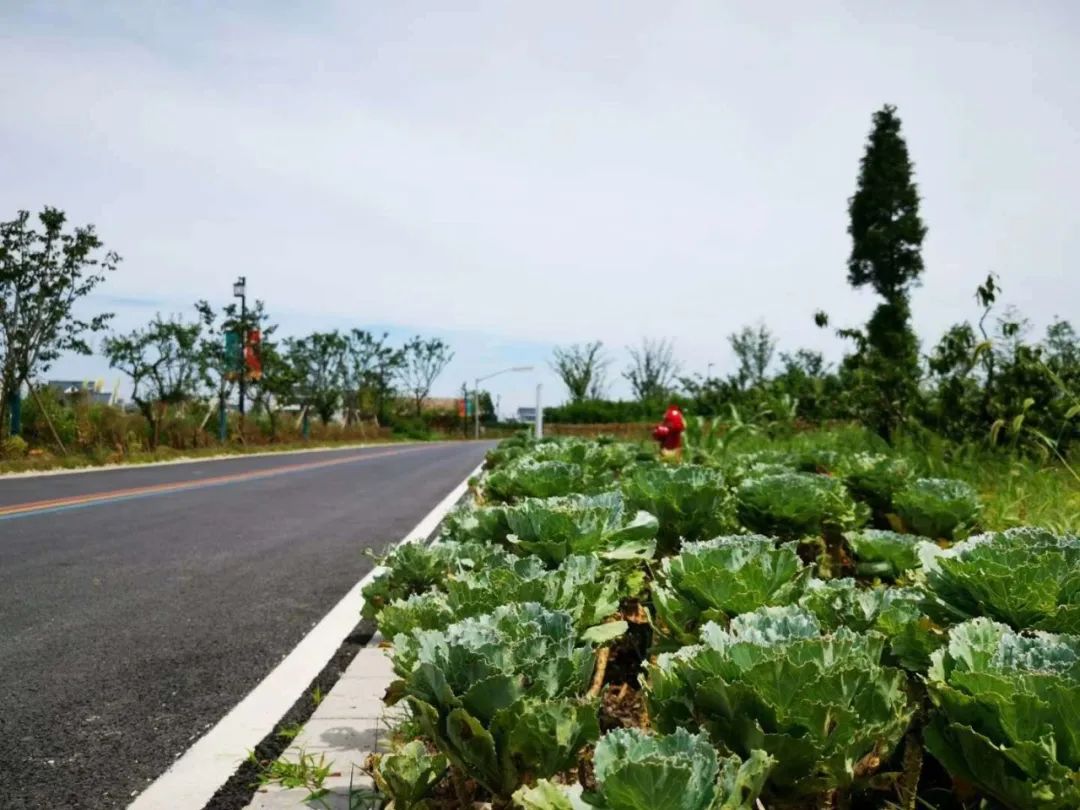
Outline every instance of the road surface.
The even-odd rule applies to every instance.
[[[479,463],[489,444],[451,443],[392,446],[255,457],[53,476],[0,479],[0,808],[121,808],[250,691],[371,566],[362,549],[381,550],[404,535]]]

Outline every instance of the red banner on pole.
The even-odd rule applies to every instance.
[[[249,330],[248,337],[244,350],[244,358],[245,366],[248,378],[258,380],[262,375],[260,354],[259,350],[261,345],[261,334],[259,330]]]

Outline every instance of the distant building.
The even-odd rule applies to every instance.
[[[516,419],[519,422],[531,424],[535,423],[536,419],[536,407],[518,407]]]
[[[104,381],[99,381],[95,384],[87,381],[75,380],[48,380],[45,387],[62,399],[71,403],[83,397],[89,404],[109,405],[114,404],[113,393],[104,391]]]

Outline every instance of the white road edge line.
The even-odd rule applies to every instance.
[[[377,565],[353,587],[252,691],[162,774],[132,801],[128,810],[201,810],[217,790],[231,777],[247,754],[266,736],[326,664],[357,623],[363,602],[361,594],[362,588],[386,569]],[[429,539],[446,515],[467,491],[469,478],[479,472],[479,465],[421,520],[396,546]]]

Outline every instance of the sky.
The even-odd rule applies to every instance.
[[[1056,315],[1080,321],[1080,206],[1080,7],[1070,2],[642,2],[631,0],[588,2],[109,2],[1,0],[0,13],[0,219],[53,204],[78,224],[91,223],[124,261],[85,306],[115,312],[115,328],[128,331],[158,313],[189,313],[196,298],[226,304],[238,274],[288,334],[353,327],[444,337],[457,353],[433,393],[451,397],[463,382],[514,365],[535,367],[490,381],[504,412],[532,403],[539,382],[548,404],[566,396],[548,365],[554,345],[602,339],[611,358],[611,395],[626,396],[627,346],[646,338],[673,340],[684,374],[730,372],[735,362],[725,336],[746,324],[767,323],[784,349],[815,348],[837,361],[845,344],[811,318],[821,308],[840,326],[864,323],[876,300],[846,284],[847,210],[872,113],[886,102],[897,105],[913,161],[927,227],[924,282],[913,296],[914,322],[926,348],[952,323],[975,316],[974,288],[992,271],[1000,275],[1005,298],[1042,330]],[[117,379],[99,357],[62,359],[49,376]]]

